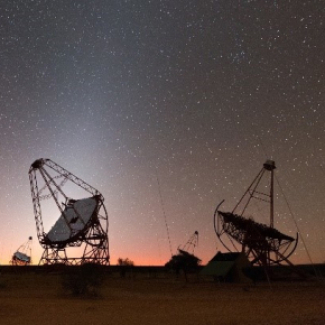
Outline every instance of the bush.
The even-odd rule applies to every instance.
[[[117,262],[119,263],[116,263],[120,266],[125,266],[132,267],[134,266],[134,262],[131,260],[127,258],[124,259],[120,258],[119,258]]]
[[[125,259],[119,258],[117,262],[117,264],[119,267],[119,269],[121,277],[125,277],[128,272],[131,272],[132,275],[132,270],[134,266],[134,262],[126,257]]]
[[[104,276],[103,267],[100,265],[91,263],[87,263],[79,266],[68,266],[62,275],[62,286],[64,290],[69,292],[75,296],[98,296],[99,294],[98,290],[102,285],[104,280]]]

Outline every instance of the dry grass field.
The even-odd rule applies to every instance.
[[[120,278],[118,274],[107,276],[104,283],[100,289],[100,295],[96,297],[75,297],[63,290],[61,283],[61,276],[57,273],[13,272],[9,273],[5,272],[0,275],[0,325],[7,325],[45,325],[80,325],[123,324],[127,325],[166,324],[185,325],[198,324],[202,325],[223,324],[325,324],[325,283],[317,282],[273,283],[272,288],[266,283],[259,283],[255,286],[246,287],[238,284],[220,284],[202,279],[196,279],[186,284],[184,280],[166,276],[155,278],[150,278],[143,275],[135,278]]]

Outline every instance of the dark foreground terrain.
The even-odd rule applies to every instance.
[[[1,272],[0,279],[0,325],[34,325],[43,324],[52,325],[67,324],[71,325],[132,324],[142,325],[151,324],[198,324],[202,325],[225,324],[325,324],[325,285],[321,280],[315,281],[278,282],[272,283],[272,287],[263,282],[251,285],[216,283],[208,279],[193,277],[188,284],[181,278],[177,279],[173,276],[167,274],[155,275],[143,273],[134,277],[127,275],[123,278],[120,273],[107,273],[103,283],[97,290],[97,295],[74,296],[62,288],[62,271],[50,272],[31,271],[25,272],[20,270],[16,272]]]

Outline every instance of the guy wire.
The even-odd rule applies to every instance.
[[[166,216],[164,204],[161,193],[160,187],[160,183],[159,181],[157,169],[156,170],[156,176],[158,185],[158,189],[160,200],[161,205],[163,213],[167,234],[169,245],[171,256],[173,255],[172,250],[171,242],[170,238],[169,229],[167,221],[167,217]]]
[[[310,254],[307,248],[307,246],[303,236],[302,235],[297,222],[295,218],[291,208],[287,199],[281,186],[277,177],[275,176],[279,188],[280,188],[282,195],[283,196],[289,211],[292,219],[294,223],[299,234],[307,255],[315,273],[316,277],[318,277],[318,274],[316,270],[315,266],[313,262]]]

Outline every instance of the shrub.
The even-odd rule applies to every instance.
[[[132,267],[134,266],[134,262],[127,258],[124,259],[120,258],[118,260],[118,265],[121,266],[127,266]]]
[[[132,275],[132,269],[134,266],[134,262],[126,257],[125,259],[119,258],[117,262],[117,264],[119,267],[119,269],[121,277],[125,277],[127,273],[127,272],[131,272]]]

